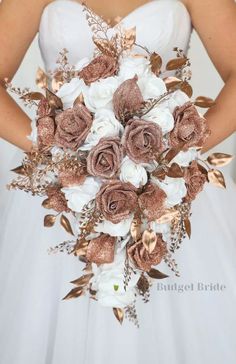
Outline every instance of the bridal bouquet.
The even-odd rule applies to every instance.
[[[168,277],[156,267],[163,261],[176,275],[180,275],[173,255],[187,235],[190,239],[191,231],[190,217],[192,201],[196,198],[207,181],[225,188],[224,176],[217,168],[227,164],[233,157],[222,153],[214,153],[205,160],[201,160],[200,151],[209,133],[206,121],[196,107],[211,107],[214,101],[203,96],[191,101],[192,91],[189,81],[191,76],[189,60],[179,48],[174,49],[175,57],[164,66],[158,52],[151,52],[144,46],[136,43],[135,29],[125,29],[120,25],[112,29],[89,9],[85,7],[88,22],[94,34],[95,53],[92,59],[84,59],[74,66],[69,65],[66,49],[62,51],[58,60],[58,68],[48,75],[40,69],[37,74],[36,84],[42,88],[43,92],[31,92],[27,89],[21,90],[8,84],[8,90],[18,93],[25,103],[37,108],[36,118],[32,122],[32,134],[33,150],[25,154],[22,165],[14,169],[19,176],[8,186],[45,197],[42,203],[43,207],[52,211],[45,216],[44,225],[51,228],[58,218],[63,228],[74,237],[51,248],[51,252],[64,251],[77,257],[85,264],[82,276],[72,281],[74,288],[66,295],[65,300],[87,294],[103,306],[112,307],[116,318],[122,323],[124,315],[138,325],[135,303],[139,295],[147,303],[153,280]]]

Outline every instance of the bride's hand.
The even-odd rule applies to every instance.
[[[37,32],[42,11],[45,5],[51,1],[43,0],[20,0],[3,0],[0,4],[0,137],[19,147],[24,150],[28,151],[31,147],[31,142],[26,138],[30,133],[30,119],[9,95],[4,88],[4,78],[11,80],[16,72],[26,52]]]
[[[211,135],[208,139],[202,151],[205,152],[219,143],[236,131],[236,3],[232,0],[181,0],[187,7],[190,13],[193,25],[200,37],[212,61],[225,84],[216,100],[216,105],[211,108],[205,115],[206,119],[211,130]]]

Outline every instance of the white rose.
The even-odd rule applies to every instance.
[[[153,74],[139,78],[137,82],[137,83],[141,91],[144,100],[151,98],[157,98],[167,92],[166,86],[163,80],[159,78]]]
[[[120,176],[120,180],[124,182],[129,182],[138,188],[141,186],[145,185],[147,182],[147,173],[145,169],[142,165],[138,164],[135,163],[126,156],[123,160],[121,165]]]
[[[169,109],[165,107],[165,108],[158,106],[156,107],[155,107],[151,110],[145,115],[145,120],[151,121],[157,124],[161,127],[163,134],[165,134],[171,131],[174,127],[174,119],[172,114],[169,110]]]
[[[184,178],[173,178],[166,176],[164,180],[162,181],[157,180],[157,179],[152,177],[152,181],[158,185],[161,189],[163,189],[167,196],[166,202],[166,206],[168,207],[172,207],[176,205],[177,204],[181,203],[182,199],[182,198],[186,196],[187,191]]]
[[[174,162],[178,164],[183,167],[188,167],[191,161],[195,160],[197,157],[199,152],[195,149],[197,148],[192,148],[187,151],[180,151],[177,155],[172,161],[172,163]]]
[[[116,119],[114,114],[111,110],[103,108],[104,109],[100,109],[95,112],[94,118],[92,126],[83,146],[78,149],[85,150],[89,150],[98,143],[101,138],[108,137],[113,137],[120,136],[123,132],[124,129],[121,123]]]
[[[101,182],[96,179],[92,177],[88,177],[84,182],[82,185],[67,187],[61,189],[64,194],[65,194],[66,199],[68,202],[68,206],[72,211],[77,212],[81,212],[85,204],[86,204],[93,199],[94,199],[99,190],[101,186]]]
[[[177,106],[181,106],[190,101],[189,97],[183,92],[181,90],[177,90],[167,99],[161,103],[161,106],[169,109],[172,114]]]
[[[133,57],[129,56],[131,57],[124,57],[120,59],[120,64],[119,75],[118,75],[122,82],[128,79],[132,79],[136,74],[138,77],[146,75],[151,73],[149,60],[144,57]]]
[[[165,242],[169,242],[170,240],[171,235],[171,231],[170,224],[166,223],[160,224],[154,221],[153,220],[150,224],[150,228],[155,232],[158,234],[158,233],[162,234],[162,237]]]
[[[73,78],[70,82],[63,85],[61,87],[56,94],[57,96],[61,98],[63,104],[63,108],[66,109],[73,107],[73,104],[76,99],[81,93],[83,94],[87,88],[87,87],[82,79],[77,78]]]
[[[102,306],[119,308],[123,308],[132,303],[135,299],[135,287],[140,277],[140,273],[138,272],[135,274],[132,272],[128,285],[125,291],[124,286],[124,272],[125,254],[125,250],[118,252],[116,251],[114,262],[110,264],[103,264],[98,267],[96,264],[92,264],[92,270],[94,275],[91,280],[93,290],[97,291],[96,297],[98,301]]]
[[[131,225],[133,218],[133,213],[129,218],[125,219],[120,222],[116,224],[113,223],[107,220],[104,220],[96,225],[94,229],[97,232],[108,234],[111,236],[124,236],[128,234],[130,230]]]
[[[106,107],[112,109],[112,102],[113,95],[115,91],[118,87],[119,85],[118,81],[116,77],[107,77],[109,78],[102,79],[92,83],[89,88],[87,88],[85,93],[84,94],[84,100],[87,107],[90,111],[95,112],[97,109]]]

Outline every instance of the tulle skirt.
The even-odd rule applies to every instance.
[[[102,307],[87,297],[81,297],[75,300],[62,301],[63,296],[72,288],[68,282],[82,275],[83,264],[75,257],[61,253],[54,255],[48,255],[48,248],[70,237],[57,225],[50,229],[42,227],[45,211],[40,205],[41,199],[16,191],[6,192],[0,220],[0,232],[1,236],[0,253],[0,364],[131,364],[210,364],[234,364],[236,359],[236,317],[235,313],[236,301],[235,277],[236,273],[236,184],[227,176],[227,191],[208,185],[193,204],[192,213],[192,240],[185,239],[175,257],[179,265],[181,278],[175,277],[168,267],[162,264],[160,269],[171,276],[167,279],[154,282],[149,303],[138,301],[137,306],[140,327],[136,328],[131,322],[125,320],[122,326],[116,320],[111,309]]]

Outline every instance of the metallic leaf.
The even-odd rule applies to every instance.
[[[170,163],[172,159],[174,159],[178,154],[181,150],[184,144],[183,142],[182,144],[175,148],[171,148],[166,154],[164,158],[164,160],[166,163]]]
[[[84,293],[83,288],[79,287],[75,287],[77,288],[73,288],[63,299],[64,300],[66,300],[79,297],[80,296]]]
[[[108,39],[93,38],[93,41],[94,43],[101,52],[106,55],[114,57],[115,56],[116,56],[117,51],[114,45],[111,41],[107,40]]]
[[[77,240],[74,250],[74,254],[77,256],[85,256],[86,254],[89,242],[83,238],[84,239],[81,239]]]
[[[182,80],[176,77],[168,77],[164,79],[164,81],[166,85],[167,90],[169,91],[169,90],[177,88],[177,86],[181,84],[182,82]]]
[[[231,162],[234,158],[234,156],[228,154],[222,153],[214,153],[207,157],[207,162],[213,166],[215,166],[220,167],[225,166]]]
[[[73,231],[71,227],[71,225],[68,219],[65,215],[62,214],[60,218],[60,223],[62,226],[69,234],[74,235]]]
[[[84,275],[77,279],[70,282],[71,283],[79,287],[83,287],[87,285],[92,277],[93,277],[93,274],[87,274],[85,275]]]
[[[186,95],[190,98],[192,97],[193,91],[192,87],[191,86],[187,81],[184,81],[180,86],[181,91],[185,93],[186,93]]]
[[[20,165],[22,166],[19,166],[11,170],[11,172],[13,172],[20,175],[24,175],[22,176],[26,175],[26,172],[24,166]]]
[[[206,108],[208,108],[214,105],[215,105],[215,101],[212,99],[207,97],[201,96],[200,96],[195,99],[194,104],[199,107]]]
[[[159,218],[156,220],[155,221],[160,224],[168,223],[172,221],[175,218],[179,216],[179,211],[178,211],[173,208],[171,209],[167,209],[163,215]]]
[[[180,58],[173,59],[168,62],[166,66],[166,70],[168,70],[169,71],[178,69],[182,67],[187,63],[188,59],[184,57],[178,57]]]
[[[162,59],[160,55],[155,52],[153,52],[150,57],[150,61],[151,67],[152,72],[158,76],[160,73],[162,65]]]
[[[142,235],[142,241],[147,251],[151,254],[155,248],[157,242],[157,238],[156,233],[152,230],[145,230]]]
[[[148,272],[147,273],[151,278],[158,279],[163,279],[168,277],[169,276],[161,272],[160,271],[153,268]]]
[[[184,220],[184,224],[185,230],[190,240],[191,236],[191,223],[189,219],[187,218]]]
[[[136,27],[135,27],[128,29],[124,30],[123,48],[125,50],[130,50],[133,46],[136,40]]]
[[[208,171],[208,179],[210,183],[214,184],[214,185],[222,188],[226,188],[225,180],[223,175],[221,171],[214,169],[212,169]]]
[[[43,94],[39,92],[30,92],[28,93],[27,93],[20,97],[20,99],[22,99],[26,101],[28,100],[31,101],[36,101],[41,100],[45,98]]]
[[[50,203],[50,199],[46,198],[48,199],[46,199],[42,202],[42,206],[47,209],[51,209]]]
[[[73,104],[73,106],[77,106],[75,105],[80,104],[84,102],[84,97],[82,93],[80,93],[80,94],[75,100]]]
[[[47,227],[52,227],[54,224],[56,220],[56,216],[54,215],[48,214],[50,215],[46,215],[44,218],[44,226]]]
[[[124,315],[124,311],[120,308],[113,308],[113,312],[116,318],[120,323],[121,324],[123,323]]]
[[[46,97],[50,106],[52,107],[50,108],[57,109],[63,109],[63,104],[60,98],[48,89],[46,89]]]
[[[141,225],[139,224],[137,219],[133,219],[130,230],[131,235],[134,241],[140,240],[139,239],[141,236]]]
[[[183,177],[184,173],[180,166],[176,163],[172,163],[167,172],[167,176],[170,177],[175,178],[179,178]]]
[[[36,75],[36,83],[39,88],[46,88],[47,86],[48,81],[48,77],[44,71],[40,68],[38,68]]]

